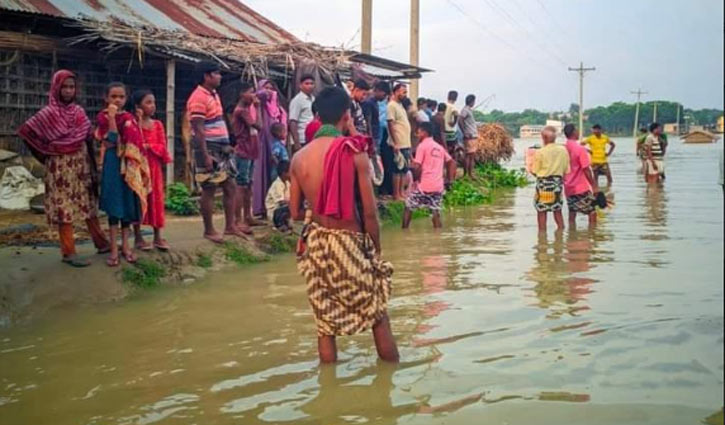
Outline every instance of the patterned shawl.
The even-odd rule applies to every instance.
[[[262,106],[270,118],[272,122],[279,122],[286,125],[287,121],[287,114],[283,107],[279,105],[278,93],[275,84],[270,80],[264,79],[259,81],[257,94],[262,104]],[[271,92],[263,87],[268,83],[275,85],[275,90],[271,91]]]
[[[63,82],[70,78],[76,79],[76,88],[78,83],[75,74],[67,70],[59,70],[53,76],[49,93],[49,104],[25,122],[18,130],[18,134],[29,146],[35,152],[45,156],[70,154],[79,151],[84,145],[90,132],[91,124],[83,108],[76,103],[74,98],[70,103],[66,104],[61,101],[60,93]]]
[[[131,113],[124,111],[118,113],[115,119],[119,134],[116,146],[118,156],[121,162],[121,173],[124,177],[124,180],[131,190],[136,193],[139,198],[143,217],[145,216],[148,206],[148,196],[151,191],[150,171],[147,160],[143,152],[143,136],[137,120]],[[108,116],[105,111],[101,111],[96,118],[97,127],[94,133],[95,139],[99,141],[106,140],[109,130],[109,123]]]

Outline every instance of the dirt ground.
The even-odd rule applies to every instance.
[[[105,263],[106,255],[97,255],[84,229],[79,226],[76,230],[78,253],[92,261],[92,266],[84,268],[73,268],[61,262],[56,232],[48,229],[44,216],[27,212],[23,213],[0,211],[0,316],[0,327],[5,327],[29,321],[52,309],[78,305],[120,301],[136,290],[133,286],[123,282],[122,269],[129,266],[122,261],[121,267],[109,268]],[[211,243],[202,237],[201,217],[172,217],[168,217],[164,236],[173,248],[168,252],[136,252],[140,259],[149,259],[163,266],[167,273],[162,283],[170,285],[183,285],[191,283],[207,273],[230,265],[224,254],[224,247]],[[251,252],[263,253],[265,240],[276,230],[267,227],[256,227],[253,240],[227,236],[225,240],[236,246],[240,246]],[[214,259],[211,267],[201,267],[197,265],[201,255]],[[222,228],[224,217],[220,215],[214,218],[218,229]]]

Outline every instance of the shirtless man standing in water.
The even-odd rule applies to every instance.
[[[399,356],[387,314],[387,307],[393,266],[381,259],[380,236],[376,204],[365,145],[358,140],[344,145],[340,144],[342,132],[350,124],[350,98],[342,88],[331,87],[323,90],[316,99],[316,108],[323,125],[317,133],[318,137],[294,155],[291,165],[290,209],[294,220],[306,220],[298,248],[298,268],[307,281],[308,298],[316,320],[318,337],[318,350],[321,362],[329,363],[337,361],[336,336],[357,334],[371,328],[378,354],[382,360],[398,362]],[[334,148],[339,167],[335,172],[327,172],[326,154]],[[319,196],[326,200],[333,198],[337,201],[320,209]],[[326,185],[340,184],[339,191],[325,192]],[[329,211],[333,206],[342,206],[335,214]],[[341,178],[338,182],[325,181],[325,175],[330,179]],[[335,193],[343,193],[336,199]]]

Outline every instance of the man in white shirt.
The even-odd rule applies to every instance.
[[[289,132],[293,140],[293,147],[295,151],[299,150],[305,142],[305,130],[308,124],[314,119],[314,115],[312,111],[312,104],[315,99],[313,94],[315,87],[315,81],[312,75],[306,74],[301,77],[300,82],[300,92],[294,97],[290,103],[289,112]]]
[[[416,120],[419,124],[423,122],[430,122],[430,118],[427,112],[427,99],[420,97],[417,101],[417,105]]]

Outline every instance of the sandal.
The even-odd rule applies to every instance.
[[[145,242],[141,243],[136,242],[134,245],[135,249],[146,252],[150,251],[154,248],[153,247],[150,243],[143,241]]]
[[[70,255],[72,256],[64,257],[62,258],[62,262],[68,264],[73,267],[80,268],[88,267],[92,264],[89,260],[80,258],[76,255]]]
[[[224,241],[223,237],[217,234],[215,235],[210,235],[204,234],[203,237],[208,240],[216,244],[222,244]]]
[[[133,264],[137,262],[139,260],[138,259],[133,252],[121,252],[121,254],[125,261],[129,263],[129,264]]]
[[[170,248],[170,247],[167,242],[167,241],[162,239],[161,241],[152,243],[154,244],[152,245],[157,249],[164,252],[168,251]]]
[[[106,265],[110,267],[115,267],[119,266],[120,262],[120,261],[119,257],[113,257],[109,256],[106,260]]]

